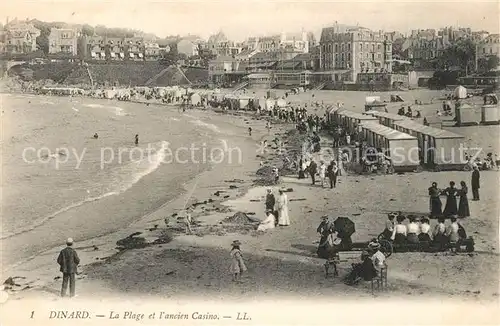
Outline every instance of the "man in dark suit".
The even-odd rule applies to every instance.
[[[317,163],[312,159],[311,158],[311,162],[308,168],[308,170],[310,174],[312,181],[312,185],[315,185],[315,178],[317,171]]]
[[[272,189],[268,188],[267,191],[265,206],[266,206],[266,211],[270,210],[273,214],[275,217],[275,225],[277,225],[278,219],[278,215],[276,211],[274,209],[276,201],[274,194],[272,193]]]
[[[474,165],[472,174],[471,185],[472,190],[473,198],[472,200],[477,201],[479,201],[479,197],[480,179],[480,173],[477,165]]]
[[[70,297],[75,297],[75,275],[77,272],[77,266],[79,265],[80,261],[76,251],[72,248],[73,242],[73,238],[68,238],[66,242],[67,247],[61,251],[57,259],[57,262],[60,266],[60,270],[63,274],[63,279],[61,291],[61,297],[65,297],[69,282],[70,293]]]

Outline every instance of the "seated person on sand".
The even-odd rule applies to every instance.
[[[265,231],[269,229],[274,229],[275,227],[275,217],[273,214],[272,210],[268,210],[270,209],[266,210],[266,218],[262,221],[260,223],[257,229],[257,231]]]
[[[452,247],[457,245],[460,239],[459,230],[460,229],[456,216],[454,216],[450,218],[451,224],[447,227],[445,232],[445,236]]]
[[[385,239],[391,239],[392,233],[393,235],[395,223],[394,220],[397,214],[393,213],[390,213],[389,212],[387,221],[385,223],[385,228],[382,234],[382,235],[384,238]]]
[[[445,220],[443,217],[439,217],[441,218],[438,218],[438,223],[435,227],[433,233],[433,242],[438,248],[439,249],[444,249],[448,242],[448,237],[444,234],[446,233]]]
[[[410,222],[407,227],[407,243],[414,244],[418,244],[419,242],[418,233],[420,228],[416,221],[416,220],[415,216],[410,216],[409,218],[409,222]]]
[[[355,285],[362,280],[369,281],[376,277],[378,272],[377,268],[383,267],[385,263],[385,257],[380,251],[380,244],[376,243],[375,245],[371,243],[367,250],[362,252],[361,258],[361,262],[352,264],[352,269],[350,273],[344,278],[344,283],[348,285]]]
[[[424,218],[421,220],[420,229],[420,233],[418,236],[419,241],[422,242],[431,242],[430,229],[430,222],[428,218]]]
[[[380,243],[375,239],[368,246],[374,252],[371,258],[372,262],[376,271],[379,276],[382,269],[382,268],[386,267],[386,263],[385,262],[386,258],[384,254],[380,251],[381,247]]]
[[[405,217],[401,215],[400,215],[396,217],[397,221],[397,222],[395,226],[394,225],[394,230],[392,236],[391,235],[391,240],[393,240],[394,244],[399,245],[403,245],[406,243],[407,229],[406,225],[403,224]]]

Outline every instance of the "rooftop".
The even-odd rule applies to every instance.
[[[403,116],[395,114],[378,111],[369,111],[365,112],[366,115],[370,115],[376,117],[380,117],[392,119],[395,121],[409,120],[408,119],[408,117]]]
[[[398,121],[394,123],[395,126],[399,126],[406,129],[413,130],[413,131],[428,135],[435,138],[464,138],[464,136],[445,130],[428,126],[425,126],[422,124],[414,122],[411,120],[405,120],[401,121]]]
[[[362,124],[362,128],[368,130],[372,131],[372,132],[382,136],[389,140],[416,140],[416,137],[410,135],[393,129],[377,123],[373,122],[367,122],[369,123],[364,123]]]

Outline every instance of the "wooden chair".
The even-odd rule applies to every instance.
[[[387,264],[383,264],[385,265],[379,270],[381,271],[377,271],[377,276],[372,279],[371,282],[371,286],[372,294],[374,294],[375,286],[377,290],[383,290],[387,288],[387,274],[388,268]]]
[[[330,265],[333,265],[334,269],[334,277],[337,277],[338,275],[337,264],[340,263],[340,257],[338,253],[335,256],[329,259],[327,259],[324,265],[325,271],[325,278],[328,278],[329,274]]]

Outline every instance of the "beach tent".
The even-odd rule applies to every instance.
[[[486,124],[484,125],[493,124],[499,124],[500,122],[500,108],[498,105],[490,104],[486,104],[488,105],[483,105],[481,109],[481,124]]]
[[[191,93],[190,96],[189,101],[190,99],[190,104],[194,106],[199,105],[201,102],[201,96],[197,93]]]
[[[455,88],[454,93],[454,97],[458,99],[463,99],[467,98],[467,90],[466,88],[462,86],[459,86]]]
[[[463,165],[466,163],[465,158],[456,154],[461,152],[459,148],[463,148],[465,137],[461,135],[442,129],[435,128],[418,123],[408,119],[394,122],[394,129],[411,135],[417,137],[418,141],[419,155],[421,160],[425,165],[429,165],[437,170],[441,170],[446,169],[450,170],[457,169],[463,169]]]
[[[365,104],[370,104],[376,102],[381,102],[380,96],[367,96],[365,99]]]
[[[466,126],[475,125],[479,124],[480,114],[479,112],[476,112],[475,108],[468,104],[464,103],[458,106],[455,110],[456,124],[458,126]]]

